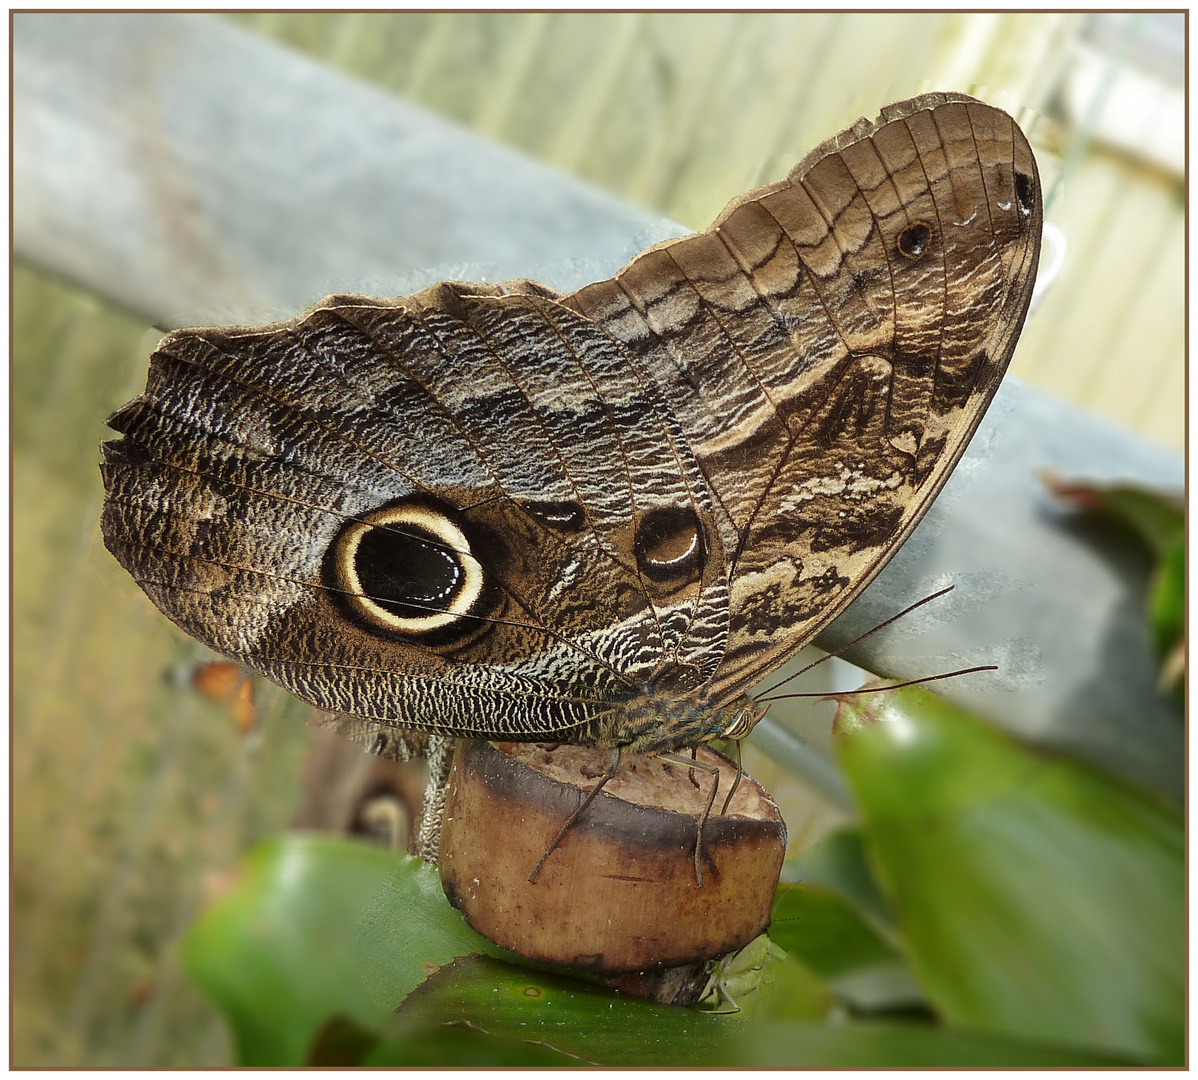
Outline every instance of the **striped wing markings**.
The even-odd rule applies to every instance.
[[[650,474],[652,485],[639,485],[633,479],[629,457],[630,441],[623,437],[594,374],[587,370],[578,353],[544,314],[544,306],[528,295],[479,299],[469,317],[473,329],[478,332],[524,394],[529,406],[549,433],[590,521],[602,521],[618,529],[635,523],[638,485],[677,505],[684,497],[698,511],[693,495],[680,475],[676,476],[656,462]],[[634,574],[657,624],[661,653],[669,652],[677,632],[668,628],[636,564],[620,558],[618,545],[611,540],[602,545],[627,573]],[[562,401],[580,406],[598,402],[601,428],[592,438],[580,410],[553,406]],[[624,475],[624,493],[610,482],[612,474]],[[627,424],[631,434],[644,424]],[[635,389],[625,381],[625,394]],[[531,334],[528,319],[534,320]]]
[[[565,501],[580,501],[580,495],[563,458],[551,438],[544,438],[545,428],[519,382],[474,329],[441,311],[435,300],[445,300],[445,283],[405,301],[417,300],[403,311],[407,321],[399,327],[385,317],[396,308],[386,303],[367,303],[355,296],[352,308],[362,316],[376,312],[382,317],[371,325],[348,318],[349,304],[338,305],[334,312],[380,347],[391,365],[419,384],[469,446],[510,504],[518,507],[539,530],[547,527],[525,512],[520,499],[513,496],[511,486],[513,474],[529,494]],[[478,420],[467,413],[471,406],[478,407],[477,380],[486,373],[477,366],[458,369],[454,361],[464,341],[484,350],[473,355],[493,362],[491,376],[502,370],[502,385],[523,399],[527,414],[511,408],[513,401],[510,395],[504,401],[503,417],[508,423],[523,425],[523,437],[490,440],[490,453],[482,443],[489,429],[484,417]],[[502,586],[548,633],[623,678],[607,661],[575,641],[548,630],[548,622],[527,599],[516,595],[509,581]],[[397,328],[425,336],[424,347],[411,350],[412,354],[431,361],[419,372],[404,358],[408,353],[386,334]],[[547,472],[528,474],[538,463],[526,452],[528,439],[549,453],[542,458],[557,458],[565,481]],[[598,548],[634,581],[639,579],[601,540],[592,517],[587,517]],[[480,396],[486,400],[502,400],[498,394]],[[541,439],[530,427],[528,421],[541,430]],[[434,300],[429,294],[435,291],[442,294]],[[461,378],[464,369],[472,378]]]
[[[842,148],[842,152],[849,151],[845,156],[851,156],[851,151],[856,150],[860,153],[868,151],[874,151],[876,143],[883,140],[876,140],[872,135],[867,139],[859,139]],[[905,201],[897,189],[896,182],[893,178],[894,168],[885,170],[886,174],[885,180],[890,183],[894,191],[896,197],[897,209],[902,210],[905,204],[909,205],[911,200],[908,197]],[[845,597],[843,603],[838,603],[835,609],[829,611],[828,618],[837,613],[852,595],[855,595],[872,574],[862,580],[859,587],[850,588],[850,595]],[[861,188],[864,193],[877,195],[876,190],[866,183],[862,177],[857,176],[853,179],[857,181],[853,186]],[[938,186],[933,184],[931,178],[925,176],[922,191],[929,193],[933,199]],[[870,209],[873,220],[872,229],[881,231],[882,223],[878,219],[880,216],[876,211],[875,207],[871,205]],[[811,261],[809,257],[804,257],[807,253],[799,249],[799,245],[796,243],[796,250],[802,263],[810,268]],[[839,238],[840,234],[837,226],[838,220],[834,218],[827,223],[831,226],[831,233]],[[803,181],[808,187],[812,186],[810,182],[811,174],[807,173],[802,176]],[[960,432],[962,444],[972,428],[972,424],[967,431]],[[835,156],[823,158],[824,162],[836,162],[840,159]],[[745,267],[750,273],[750,278],[756,286],[756,279],[751,272],[751,264]],[[786,235],[790,235],[790,230],[782,227],[781,222],[779,227],[781,232]],[[956,454],[947,464],[942,475],[947,475],[947,465],[951,465],[955,460]],[[976,150],[973,156],[974,160],[974,167],[977,167],[977,155]],[[795,171],[795,173],[802,173],[802,164]],[[940,347],[937,341],[937,360],[939,357]],[[841,328],[837,320],[836,325],[837,332],[839,333]],[[933,210],[936,211],[939,218],[938,208],[933,205]],[[844,341],[843,334],[841,339],[847,348],[848,342]],[[881,130],[880,126],[875,131],[875,135]],[[980,412],[980,407],[981,403],[979,402],[977,411]],[[824,206],[820,206],[821,212],[824,210]],[[934,494],[934,490],[928,493],[929,495]],[[927,503],[925,498],[921,503]],[[825,165],[824,168],[828,168],[831,166]],[[791,236],[792,243],[795,237]],[[883,244],[884,251],[887,246]],[[933,487],[938,488],[938,483]],[[841,245],[842,251],[845,245]],[[890,275],[893,281],[894,275]],[[947,289],[941,289],[942,293]],[[831,218],[831,215],[824,215]],[[814,200],[819,205],[818,200]],[[765,209],[770,209],[767,205]],[[914,214],[909,216],[913,218]],[[900,535],[897,539],[901,539]],[[751,679],[751,675],[747,678]]]
[[[824,169],[844,168],[836,154],[817,160],[814,166],[806,168],[813,154],[792,171],[791,176],[758,199],[737,204],[721,217],[714,231],[740,264],[753,287],[797,340],[799,331],[816,337],[810,346],[794,341],[799,361],[788,388],[803,395],[805,406],[798,417],[787,417],[790,438],[769,479],[758,496],[751,520],[755,520],[765,505],[800,435],[835,391],[846,359],[857,349],[889,347],[885,310],[885,297],[859,300],[855,340],[846,338],[844,323],[828,294],[835,286],[835,275],[846,279],[838,306],[845,307],[845,296],[851,299],[860,283],[852,280],[852,267],[845,253],[853,250],[840,228],[840,216],[855,209],[859,238],[856,250],[883,248],[872,213],[867,216],[868,226],[861,230],[860,195],[855,184],[838,186],[853,196],[844,205],[827,210],[803,183],[825,161]],[[785,290],[771,289],[767,282],[781,258],[784,278],[794,282]],[[802,299],[805,283],[825,320],[811,320],[811,301]],[[881,251],[874,250],[862,260],[858,271],[876,266]],[[794,271],[787,271],[786,248],[794,262]],[[819,336],[820,321],[831,333],[835,348],[826,332]],[[747,228],[737,219],[751,217]]]
[[[289,412],[302,424],[315,427],[336,440],[345,443],[369,461],[376,461],[408,482],[414,489],[435,494],[434,489],[427,483],[415,478],[410,470],[379,454],[345,431],[343,425],[336,426],[323,422],[314,414],[311,399],[312,387],[305,388],[304,393],[310,399],[300,404],[278,395],[274,386],[268,388],[235,376],[230,369],[218,373],[248,392],[270,401]],[[548,626],[522,597],[507,582],[499,581],[500,587],[535,620],[542,633],[573,647],[601,666],[609,667],[604,661],[575,643],[568,642]],[[227,338],[237,344],[252,338],[261,338],[268,346],[278,339],[278,328],[268,328],[260,331],[223,333],[211,336]],[[202,343],[215,353],[219,353],[231,366],[236,367],[244,359],[235,353],[219,348],[212,340],[192,332],[189,338]],[[327,304],[318,307],[298,321],[302,322],[322,313],[341,318],[342,312],[337,307]],[[292,335],[287,340],[303,349],[314,362],[320,359],[312,354],[309,341]],[[434,394],[424,388],[428,400],[444,412],[451,425],[456,426],[455,418],[445,410]],[[172,354],[177,358],[201,367],[197,360]],[[478,460],[487,468],[486,456],[478,453]],[[326,512],[337,515],[337,511],[323,507]],[[460,431],[462,438],[468,440],[468,433]],[[269,497],[277,493],[262,491]],[[343,409],[339,417],[344,420],[345,414]],[[337,345],[343,349],[344,341]],[[420,384],[414,377],[413,382]]]
[[[1012,251],[1005,245],[997,244],[998,239],[1014,230],[1019,231],[1019,209],[1015,201],[1015,191],[999,192],[1003,179],[1000,173],[989,174],[984,168],[982,174],[987,193],[986,206],[990,215],[1004,280],[1014,281],[1027,276],[1034,271],[1039,252],[1039,230],[1034,228],[1030,232],[1033,243],[1017,245],[1022,251]],[[1023,166],[1029,175],[1036,175],[1035,162],[1027,145],[1016,138],[1017,128],[1010,119],[991,110],[981,111],[971,106],[968,112],[971,135],[977,147],[979,158],[984,158],[983,145],[978,139],[978,129],[984,125],[991,129],[990,142],[1001,142],[1004,149],[1002,160],[1011,161],[1015,167]],[[1004,310],[1000,328],[1005,332],[996,342],[997,348],[991,351],[997,356],[1004,356],[1011,352],[1021,322],[1014,311]],[[1014,289],[1004,289],[1007,305],[1028,302]],[[993,133],[993,125],[1000,123],[1005,139],[997,140]],[[1034,207],[1033,220],[1042,220],[1042,205]],[[1007,199],[1006,211],[1001,206],[1003,194]],[[1004,214],[1003,218],[995,219],[995,209]]]
[[[746,261],[738,260],[741,264],[741,268],[742,272],[752,285],[758,295],[762,300],[766,300],[765,291],[758,286],[758,276],[755,271],[759,268],[753,266],[750,261],[746,266]],[[732,217],[737,211],[742,209],[747,206],[749,213],[752,213],[752,208],[761,204],[762,199],[753,199],[755,200],[740,203],[739,205],[735,204],[723,215],[722,220],[726,220]],[[730,249],[734,246],[734,242],[730,244],[728,238],[725,234],[733,230],[735,222],[727,229],[722,230],[718,228],[719,224],[717,221],[717,227],[714,231],[717,237],[724,243],[725,247]],[[783,464],[787,453],[793,443],[793,435],[779,458],[774,468],[770,479],[777,475]],[[688,238],[670,244],[664,249],[667,253],[672,248],[676,250],[685,250],[686,246],[693,243],[695,238]],[[768,482],[756,500],[758,508],[762,505],[768,493],[770,483]],[[780,224],[776,223],[776,219],[772,230],[779,239],[787,234]],[[799,275],[793,274],[790,276],[791,293],[796,286],[795,283],[801,287],[802,280]],[[828,322],[831,326],[834,332],[839,336],[840,329],[835,319],[829,314]],[[828,230],[828,223],[820,220],[820,231],[824,239],[827,239]],[[646,324],[651,322],[650,318],[643,316],[644,305],[634,305],[638,311],[642,313],[643,320]],[[650,325],[648,329],[652,332],[655,331],[660,333],[666,328],[661,326],[655,327]],[[787,237],[792,251],[796,251],[793,238]],[[593,287],[589,290],[583,290],[592,292],[597,288],[604,288],[608,283],[602,283],[597,287]],[[827,311],[827,305],[822,296],[816,295]],[[633,264],[634,268],[639,263],[646,259],[646,256],[642,256]],[[754,371],[753,376],[758,385],[762,385],[760,379]],[[847,353],[847,345],[841,335],[841,341],[842,347]],[[705,297],[701,297],[701,302],[707,305],[710,311],[710,305]],[[626,333],[619,336],[623,339],[627,339],[633,336]],[[739,553],[740,543],[738,542],[737,549],[734,555],[734,559]],[[698,292],[697,288],[692,281],[690,286]],[[745,536],[748,530],[742,530],[741,536]],[[791,349],[791,360],[796,350]],[[629,295],[629,302],[633,303],[633,298]],[[714,482],[711,486],[718,487]],[[743,480],[743,477],[738,477],[738,480]],[[625,290],[626,294],[631,290]],[[736,252],[731,252],[734,256]],[[617,279],[617,283],[622,283]],[[650,255],[655,254],[651,251]],[[606,324],[609,320],[605,319]],[[588,310],[588,314],[592,313]],[[735,342],[733,344],[735,348]]]
[[[531,309],[557,337],[565,356],[571,357],[604,407],[622,457],[632,519],[637,515],[638,489],[652,495],[645,505],[680,505],[686,501],[700,520],[714,518],[714,509],[707,498],[711,493],[675,417],[659,398],[657,383],[642,372],[632,355],[594,323],[558,302],[528,298]],[[700,602],[706,597],[707,607],[716,606],[726,624],[727,595],[725,582],[712,583],[709,577],[722,560],[708,560],[702,578],[688,589],[690,614],[672,622],[664,637],[661,664],[669,664],[668,653],[676,662],[695,663],[695,659],[678,656],[678,648],[700,615]],[[710,665],[721,650],[711,648],[718,635],[703,635],[708,645],[703,654],[703,665]],[[676,468],[662,468],[662,447],[667,448]],[[643,409],[647,405],[652,416],[646,425]],[[642,579],[646,597],[657,606]]]
[[[612,707],[611,699],[552,691],[543,681],[517,673],[481,665],[465,665],[429,672],[414,670],[398,671],[394,668],[360,664],[341,664],[330,661],[305,661],[255,654],[255,662],[289,667],[339,670],[349,673],[370,673],[409,683],[427,682],[438,685],[483,689],[495,694],[531,698],[548,702],[563,702],[588,707],[601,707],[604,712]],[[249,567],[219,564],[242,573],[286,581],[308,588],[309,582]],[[174,580],[138,579],[139,583],[174,591],[180,590],[201,593],[206,590]],[[488,680],[511,683],[510,686],[488,685]],[[195,556],[181,555],[181,559],[208,562]],[[372,716],[371,719],[386,721],[386,717]],[[152,546],[134,543],[130,546],[147,547]],[[179,553],[168,552],[173,558]]]
[[[692,350],[695,334],[705,328],[685,325],[698,310],[711,310],[678,268],[669,248],[692,245],[703,233],[650,250],[637,257],[617,277],[582,288],[562,301],[590,320],[623,348],[662,389],[668,406],[685,430],[687,440],[702,457],[704,445],[726,438],[728,431],[741,429],[733,412],[743,412],[748,406],[730,395],[734,387],[751,386],[757,381],[730,377],[726,369],[738,359],[737,349],[714,350],[708,339]],[[722,485],[708,474],[705,482],[729,519],[738,529],[743,515],[737,507],[741,489],[751,482],[752,462],[744,461],[734,484]],[[725,549],[734,550],[738,533],[721,536]],[[683,290],[688,289],[697,303],[685,304]],[[703,365],[720,366],[714,379]],[[766,406],[772,414],[774,406],[765,398]],[[656,309],[673,307],[662,314]]]
[[[628,507],[620,507],[613,492],[619,490],[606,482],[582,484],[580,470],[586,468],[586,461],[576,461],[573,469],[566,458],[577,456],[583,440],[597,457],[609,456],[610,444],[619,450],[616,440],[586,439],[578,430],[560,422],[556,412],[539,408],[529,391],[531,379],[542,367],[561,359],[553,350],[531,355],[510,324],[520,319],[487,318],[487,301],[501,298],[483,297],[480,304],[472,304],[473,297],[454,294],[461,305],[457,314],[446,310],[454,302],[421,311],[418,316],[427,331],[439,340],[446,356],[452,356],[477,342],[522,400],[528,415],[545,435],[542,447],[558,459],[568,488],[557,488],[550,497],[580,504],[597,547],[630,579],[636,582],[654,620],[660,641],[665,635],[657,613],[636,567],[622,558],[611,536],[611,523],[629,521]],[[498,337],[510,335],[496,348],[482,330]],[[544,402],[544,393],[553,393],[552,387],[544,386],[533,393]],[[522,440],[511,440],[516,457],[521,457]],[[509,364],[503,356],[511,356],[515,362]],[[563,366],[556,364],[559,375],[564,373]],[[529,494],[537,489],[528,486]]]

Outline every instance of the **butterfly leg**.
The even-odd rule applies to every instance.
[[[424,796],[420,822],[411,853],[424,861],[437,865],[438,860],[442,819],[447,793],[449,775],[455,741],[452,737],[429,735],[427,757],[429,773]]]
[[[672,752],[665,752],[660,755],[663,759],[686,765],[690,770],[697,769],[713,774],[714,782],[698,822],[696,844],[694,854],[694,863],[697,888],[703,888],[703,882],[701,861],[703,829],[708,819],[719,787],[720,771],[718,767],[700,761],[696,758],[692,759],[682,757]]]
[[[567,819],[529,876],[528,881],[534,884],[542,867],[569,830],[604,787],[615,775],[618,770],[621,758],[621,751],[619,747],[614,747],[611,752],[607,768],[595,786],[587,794],[578,807]]]
[[[723,804],[721,812],[721,816],[726,815],[733,796],[739,785],[743,774],[743,769],[741,759],[741,740],[734,740],[735,750],[735,756],[736,774]]]

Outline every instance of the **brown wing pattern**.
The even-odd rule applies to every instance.
[[[109,419],[124,438],[105,446],[106,502],[102,522],[106,543],[161,609],[188,632],[245,662],[321,708],[440,733],[514,738],[586,739],[599,717],[665,666],[685,665],[696,686],[715,668],[728,627],[725,565],[709,491],[690,448],[651,380],[644,379],[611,340],[530,283],[501,288],[443,284],[397,302],[333,296],[298,320],[262,329],[182,331],[163,340],[153,357],[146,392]],[[688,531],[702,541],[699,554],[671,549]]]
[[[146,392],[109,421],[124,437],[105,446],[104,540],[160,608],[183,628],[324,709],[435,733],[500,738],[644,742],[658,691],[718,709],[808,640],[863,588],[918,520],[962,452],[1008,365],[1030,296],[1039,247],[1040,204],[1035,159],[1007,115],[959,95],[933,95],[895,106],[818,148],[782,182],[737,199],[708,232],[648,249],[614,278],[564,296],[527,281],[491,287],[444,283],[398,301],[332,296],[297,320],[264,328],[184,331],[166,337],[153,357]],[[658,742],[694,741],[697,720],[682,707],[679,732]]]
[[[960,95],[936,94],[890,107],[875,124],[861,123],[815,150],[782,182],[735,200],[707,233],[666,243],[642,255],[614,279],[584,288],[565,300],[630,348],[663,388],[733,529],[724,544],[733,552],[729,646],[712,690],[723,696],[746,688],[812,637],[864,588],[921,517],[959,459],[1007,368],[1027,308],[1038,262],[1041,216],[1038,174],[1030,146],[1007,114]]]

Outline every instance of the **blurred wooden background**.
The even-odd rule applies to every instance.
[[[1071,247],[1062,274],[1019,346],[1012,372],[1171,448],[1184,439],[1184,131],[1167,123],[1183,85],[1182,16],[1120,19],[1070,14],[412,14],[244,14],[229,17],[250,32],[268,35],[692,227],[705,227],[731,197],[780,175],[815,143],[887,102],[939,87],[973,91],[1015,112],[1035,142],[1051,194],[1046,217],[1062,228]],[[13,720],[12,1063],[19,1065],[185,1066],[226,1064],[230,1052],[219,1020],[178,971],[174,945],[209,893],[245,847],[285,826],[299,802],[299,766],[312,741],[304,707],[263,685],[263,727],[245,737],[222,708],[200,700],[167,676],[204,653],[166,623],[114,565],[100,543],[98,452],[106,414],[140,390],[153,335],[143,320],[20,261],[13,275]],[[1129,128],[1108,120],[1124,108],[1140,119]]]
[[[1182,448],[1184,381],[1184,196],[1179,125],[1174,169],[1093,136],[1094,123],[1071,124],[1072,87],[1095,69],[1107,102],[1132,89],[1139,67],[1181,87],[1181,20],[1150,23],[1073,14],[527,14],[424,14],[244,15],[238,21],[323,59],[695,229],[706,227],[733,196],[783,175],[806,151],[860,115],[875,116],[880,105],[930,89],[971,90],[1014,113],[1036,141],[1047,192],[1056,174],[1052,155],[1084,151],[1048,207],[1047,218],[1064,228],[1071,251],[1044,316],[1028,326],[1010,372],[1166,445]],[[1142,131],[1161,122],[1151,98],[1135,114]]]

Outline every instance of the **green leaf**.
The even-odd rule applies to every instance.
[[[1048,1067],[1123,1064],[1124,1060],[1090,1050],[1029,1045],[985,1036],[943,1031],[933,1027],[865,1024],[822,1025],[773,1022],[747,1022],[654,1004],[548,974],[531,972],[481,957],[469,957],[440,970],[407,999],[397,1013],[404,1022],[423,1025],[460,1024],[503,1037],[539,1043],[599,1065],[645,1067],[791,1067],[989,1065]]]
[[[745,1025],[726,1049],[732,1058],[718,1063],[747,1068],[814,1068],[837,1069],[854,1068],[951,1067],[1062,1068],[1067,1067],[1128,1065],[1125,1059],[1093,1050],[1031,1044],[968,1033],[942,1030],[932,1026],[888,1024],[847,1024],[836,1026],[772,1023]]]
[[[1185,531],[1184,502],[1181,496],[1130,485],[1105,485],[1086,482],[1071,482],[1049,476],[1046,483],[1056,495],[1136,535],[1152,554],[1155,563],[1147,604],[1149,623],[1160,671],[1160,686],[1172,692],[1184,704],[1185,646]]]
[[[792,883],[778,886],[769,932],[775,941],[829,983],[838,998],[858,1015],[885,1013],[926,1013],[927,1003],[898,950],[879,934],[852,904],[823,884]],[[802,1019],[792,1015],[787,1019]]]
[[[890,908],[866,863],[860,830],[845,827],[785,865],[782,876],[790,880],[777,891],[769,934],[793,956],[800,958],[829,983],[839,999],[858,1015],[901,1014],[908,1016],[928,1015],[926,1000],[905,962]]]
[[[518,959],[473,930],[445,897],[436,867],[412,857],[403,857],[365,905],[358,923],[355,944],[358,969],[374,1005],[392,1010],[433,971],[457,958],[477,952],[503,959]]]
[[[388,1014],[369,1001],[353,948],[360,911],[394,869],[395,855],[362,843],[310,836],[290,836],[257,846],[240,865],[234,885],[206,909],[184,939],[182,958],[188,974],[222,1011],[232,1027],[240,1061],[248,1065],[302,1065],[314,1035],[331,1015],[340,1014],[362,1025],[377,1026]]]
[[[1184,530],[1184,508],[1181,502],[1162,493],[1131,486],[1114,486],[1101,491],[1102,507],[1107,513],[1123,522],[1135,531],[1151,549],[1155,557],[1160,558]]]
[[[781,884],[777,891],[768,935],[783,949],[799,958],[819,975],[831,978],[856,970],[894,962],[900,959],[899,953],[886,942],[845,899],[823,885]]]
[[[781,879],[786,884],[800,883],[812,887],[822,887],[842,898],[883,940],[894,946],[897,942],[893,913],[866,860],[863,834],[859,828],[850,826],[836,830],[810,849],[784,863]]]
[[[297,1065],[303,1063],[316,1033],[334,1016],[372,1028],[377,1026],[413,988],[441,965],[472,952],[504,952],[470,929],[444,898],[435,868],[416,859],[394,854],[360,842],[330,837],[291,835],[260,845],[242,862],[235,885],[208,908],[186,936],[183,957],[188,974],[221,1009],[233,1029],[240,1060],[247,1065]]]
[[[1093,1059],[1012,1048],[1001,1042],[965,1039],[922,1030],[774,1025],[762,1029],[776,1045],[736,1034],[758,1032],[760,1024],[656,1005],[562,976],[522,968],[477,955],[455,960],[451,954],[479,940],[433,888],[437,879],[430,868],[357,843],[329,838],[289,837],[259,847],[247,858],[233,887],[204,913],[184,943],[187,970],[229,1017],[242,1059],[247,1064],[499,1067],[561,1066],[579,1059],[613,1065],[735,1065],[759,1060],[795,1065],[849,1062],[1075,1064]],[[819,980],[791,958],[779,962],[771,955],[758,966],[772,976],[758,985],[756,1012],[772,1017],[809,1013],[827,999]],[[381,928],[388,931],[373,962],[392,973],[386,977],[388,998],[419,982],[394,1016],[367,993],[354,945],[376,940]]]
[[[382,1038],[358,1062],[361,1066],[379,1068],[406,1067],[434,1068],[455,1067],[459,1068],[544,1067],[558,1068],[584,1065],[583,1061],[539,1043],[490,1034],[459,1025],[453,1025],[400,1031]]]
[[[1083,481],[1075,482],[1048,477],[1048,485],[1055,494],[1085,510],[1100,514],[1134,532],[1159,560],[1184,530],[1184,503],[1180,497],[1132,485],[1109,485]]]
[[[586,1060],[607,1065],[672,1066],[707,1063],[726,1045],[735,1023],[718,1016],[656,1004],[556,975],[519,968],[484,957],[472,956],[442,968],[404,1001],[397,1012],[405,1019],[427,1025],[464,1022],[477,1029],[506,1037],[534,1041]]]
[[[1165,551],[1154,575],[1149,596],[1149,617],[1158,657],[1163,659],[1183,640],[1185,631],[1185,538],[1182,532]]]
[[[869,857],[892,904],[912,968],[939,1013],[952,1024],[1043,1042],[1101,1046],[1165,1063],[1180,1063],[1184,1054],[1185,950],[1184,836],[1182,818],[1173,809],[1069,759],[1046,759],[919,688],[860,696],[840,705],[856,717],[839,747],[844,772],[862,809]]]
[[[539,1044],[492,1035],[459,1025],[423,1026],[392,1016],[381,1031],[362,1027],[345,1017],[338,1016],[329,1021],[317,1035],[310,1050],[306,1065],[322,1067],[366,1066],[371,1067],[562,1067],[580,1065],[579,1060]]]

